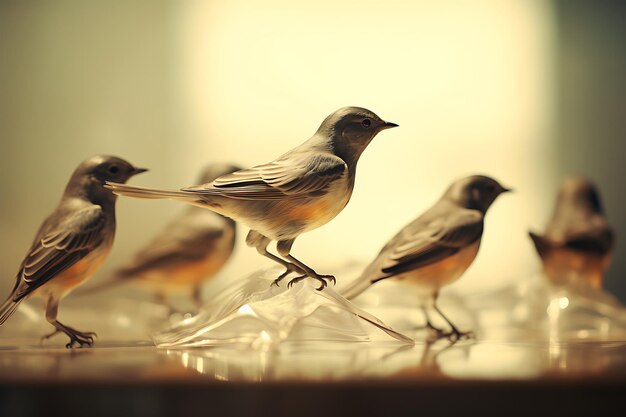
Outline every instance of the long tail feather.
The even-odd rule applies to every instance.
[[[372,285],[371,281],[362,277],[359,277],[350,283],[344,288],[340,292],[343,297],[349,300],[351,300],[355,298],[362,293],[368,288]]]
[[[0,325],[4,324],[12,315],[15,311],[23,299],[21,299],[14,301],[11,295],[4,303],[0,308]]]
[[[134,186],[123,184],[107,182],[104,187],[113,191],[113,193],[117,195],[148,199],[170,199],[188,201],[192,201],[197,199],[197,195],[183,191],[171,190],[160,190]]]

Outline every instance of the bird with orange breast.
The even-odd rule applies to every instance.
[[[467,270],[474,260],[478,252],[483,232],[485,214],[497,197],[509,190],[490,177],[476,175],[461,179],[453,183],[435,205],[401,230],[387,243],[359,277],[342,290],[341,294],[348,299],[355,298],[373,285],[390,279],[402,281],[415,291],[426,319],[426,326],[440,337],[445,336],[457,341],[460,337],[471,336],[471,332],[461,332],[438,307],[437,300],[441,288],[454,282]],[[428,314],[429,307],[433,309],[450,325],[450,332],[433,326]]]
[[[117,197],[103,187],[106,181],[126,182],[132,176],[147,171],[142,168],[136,168],[125,160],[112,156],[95,156],[81,163],[73,173],[60,201],[56,208],[43,222],[26,256],[20,265],[13,290],[5,302],[0,308],[0,325],[4,323],[16,310],[21,302],[32,296],[42,296],[46,303],[46,319],[56,330],[42,338],[47,339],[58,333],[65,333],[70,339],[66,347],[93,345],[94,332],[81,332],[57,321],[57,313],[60,300],[91,276],[107,257],[113,243],[116,228],[115,207]]]
[[[329,282],[335,282],[335,276],[321,274],[291,254],[291,250],[296,238],[302,234],[326,224],[341,212],[350,200],[355,182],[357,164],[362,153],[379,132],[399,125],[385,121],[369,110],[357,107],[344,107],[329,115],[311,138],[271,162],[240,170],[220,177],[208,183],[172,191],[129,186],[112,182],[106,184],[117,195],[151,199],[173,199],[208,209],[231,218],[250,227],[245,243],[255,248],[260,254],[284,266],[287,270],[275,280],[276,285],[289,274],[294,271],[298,276],[290,280],[288,286],[308,277],[319,281],[319,290],[325,288]],[[271,241],[276,241],[279,256],[270,253],[267,248]]]
[[[554,213],[543,234],[528,232],[541,259],[546,277],[554,284],[577,284],[586,283],[596,288],[601,288],[604,273],[610,263],[615,239],[613,230],[609,225],[605,216],[598,190],[592,182],[585,178],[569,178],[562,184],[556,203]]]

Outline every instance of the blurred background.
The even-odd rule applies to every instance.
[[[132,184],[173,188],[191,185],[204,163],[226,161],[245,166],[266,162],[309,138],[327,114],[348,104],[365,107],[401,127],[380,134],[361,157],[352,201],[334,221],[299,238],[294,247],[295,255],[325,274],[350,261],[368,262],[395,232],[431,205],[454,178],[477,173],[491,175],[517,191],[500,199],[487,216],[484,242],[477,261],[456,285],[459,290],[488,291],[530,275],[541,267],[527,234],[529,228],[542,230],[552,211],[558,185],[569,173],[589,176],[599,184],[611,224],[617,228],[618,246],[605,286],[626,302],[626,266],[622,251],[626,231],[623,157],[626,150],[626,24],[626,3],[615,1],[481,1],[319,0],[303,3],[284,0],[266,0],[262,7],[239,0],[191,1],[138,0],[32,2],[0,0],[0,228],[2,234],[0,256],[0,297],[11,289],[18,266],[43,218],[54,208],[73,169],[86,157],[100,153],[115,154],[152,171],[132,180]],[[178,202],[121,199],[117,207],[118,231],[113,252],[94,279],[104,279],[113,268],[126,260],[182,208]],[[242,242],[248,228],[240,227],[238,249],[220,279],[233,279],[272,264]]]

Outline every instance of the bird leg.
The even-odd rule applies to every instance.
[[[154,296],[155,303],[165,307],[168,311],[167,312],[168,316],[170,316],[177,313],[182,315],[185,313],[176,306],[176,305],[171,303],[171,302],[163,291],[157,291]],[[196,296],[194,291],[193,297],[196,302]]]
[[[202,286],[199,284],[193,288],[192,293],[192,298],[195,303],[197,308],[201,309],[203,305],[202,294]]]
[[[467,332],[463,332],[458,329],[443,313],[438,307],[435,302],[433,306],[438,314],[447,322],[451,329],[451,331],[443,334],[443,336],[448,337],[452,341],[457,341],[463,339],[467,339],[476,337],[472,331]]]
[[[73,348],[75,344],[79,347],[88,346],[92,346],[94,341],[94,337],[97,337],[96,333],[92,332],[81,332],[74,329],[61,323],[57,320],[58,306],[58,302],[59,300],[51,296],[49,297],[46,309],[46,320],[55,327],[55,331],[42,337],[42,342],[58,333],[65,333],[70,338],[70,342],[66,344],[66,348]]]
[[[290,262],[285,261],[277,256],[272,254],[266,250],[262,255],[265,256],[282,265],[286,268],[286,271],[283,273],[273,281],[272,285],[279,286],[279,282],[281,281],[292,272],[294,272],[307,275],[305,271],[304,271],[298,266]]]
[[[279,282],[282,280],[292,272],[295,272],[306,275],[305,271],[300,268],[296,265],[285,260],[269,252],[266,247],[270,244],[270,239],[251,229],[246,238],[246,242],[248,246],[252,246],[257,249],[258,253],[285,267],[286,271],[273,281],[272,285],[279,286]]]
[[[422,307],[422,310],[426,320],[426,325],[418,328],[425,328],[432,332],[435,336],[435,340],[446,336],[447,335],[445,331],[444,330],[433,325],[431,321],[428,313],[426,307]]]
[[[286,240],[277,242],[277,249],[280,255],[287,259],[297,266],[306,276],[313,278],[319,281],[321,286],[316,289],[319,291],[325,288],[328,284],[327,280],[335,284],[336,280],[334,276],[330,275],[323,275],[319,274],[311,268],[291,255],[290,251],[293,244],[294,240]],[[300,281],[305,277],[297,277],[288,283],[292,285]]]

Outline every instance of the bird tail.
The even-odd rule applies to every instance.
[[[344,288],[340,290],[340,294],[346,299],[351,300],[355,298],[362,293],[368,288],[372,285],[371,280],[367,278],[365,274],[363,274],[351,282]]]
[[[104,186],[117,195],[148,199],[164,199],[181,200],[189,202],[192,201],[197,200],[197,195],[188,192],[176,190],[160,190],[117,183],[107,182]]]
[[[529,230],[529,235],[532,240],[539,255],[543,258],[548,252],[552,248],[551,242],[547,239]]]
[[[23,299],[23,297],[15,301],[12,294],[2,305],[0,308],[0,325],[4,324],[13,314]]]

